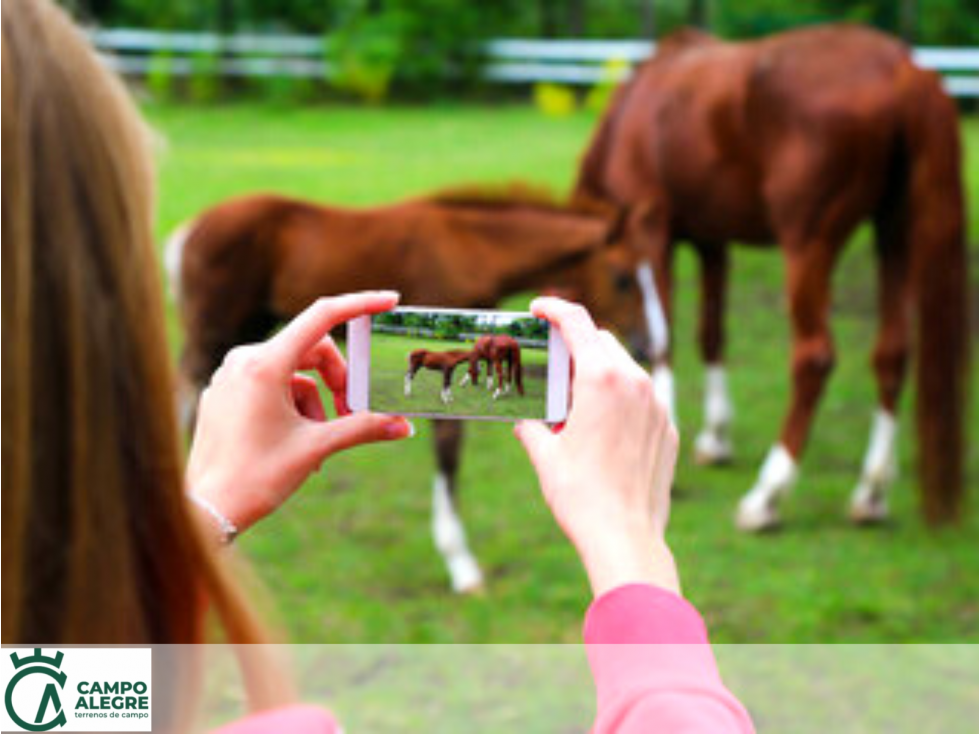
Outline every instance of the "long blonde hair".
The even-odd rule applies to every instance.
[[[121,83],[103,68],[85,39],[61,10],[45,0],[5,0],[2,7],[2,186],[2,585],[3,643],[194,643],[206,641],[207,609],[213,610],[227,642],[265,642],[265,630],[208,540],[184,498],[182,461],[173,403],[173,380],[165,340],[163,303],[152,237],[152,172],[145,129]]]

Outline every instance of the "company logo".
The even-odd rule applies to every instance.
[[[16,724],[27,731],[47,731],[66,725],[66,716],[62,706],[60,691],[64,690],[68,676],[60,669],[64,655],[60,651],[50,658],[41,654],[41,648],[35,648],[33,655],[21,657],[15,652],[9,655],[14,667],[17,671],[9,681],[6,687],[4,700],[7,713]],[[32,676],[47,677],[53,680],[45,681],[39,701],[34,709],[21,695],[18,701],[21,711],[14,706],[14,694],[19,683]],[[27,714],[33,721],[24,720],[22,713],[31,710],[37,711],[33,715]]]
[[[148,648],[73,648],[62,651],[41,648],[4,650],[0,658],[0,685],[4,692],[4,707],[0,711],[0,728],[4,731],[59,732],[112,731],[152,731],[151,694],[152,672],[152,650]]]

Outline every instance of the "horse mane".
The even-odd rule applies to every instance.
[[[503,209],[515,207],[527,207],[539,209],[567,211],[570,207],[568,203],[557,199],[548,188],[540,185],[518,181],[502,184],[465,184],[444,188],[427,196],[426,200],[447,206],[472,207],[495,209]]]
[[[491,210],[505,210],[517,208],[528,208],[544,212],[575,216],[591,219],[616,220],[619,209],[597,198],[578,193],[570,200],[559,200],[547,187],[519,181],[504,184],[466,184],[446,188],[429,195],[425,200],[449,207],[464,207]]]

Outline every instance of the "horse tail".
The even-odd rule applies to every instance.
[[[954,104],[944,92],[936,75],[912,67],[905,139],[908,155],[907,216],[912,286],[916,303],[917,329],[916,419],[919,445],[919,477],[924,518],[932,526],[953,522],[960,516],[965,494],[964,473],[965,429],[969,351],[968,332],[968,271],[958,118]]]
[[[518,344],[514,344],[511,351],[513,362],[514,375],[518,391],[522,397],[525,393],[522,377],[521,348]]]

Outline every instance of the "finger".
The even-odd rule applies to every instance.
[[[524,448],[534,466],[541,466],[544,454],[556,437],[542,421],[522,420],[515,425],[514,432]]]
[[[326,336],[302,357],[298,369],[314,369],[318,372],[326,386],[332,394],[334,407],[338,415],[345,415],[351,413],[346,401],[347,379],[347,365],[344,357],[331,337]]]
[[[638,365],[615,335],[604,329],[599,331],[599,336],[605,347],[606,354],[617,364],[627,369],[631,372],[639,371],[645,373],[641,366]]]
[[[344,416],[316,427],[316,436],[311,445],[315,446],[321,460],[336,453],[359,445],[407,438],[414,435],[414,427],[406,418],[367,412]]]
[[[292,377],[291,388],[294,403],[299,413],[304,417],[310,420],[321,422],[326,421],[326,416],[317,385],[315,380],[305,375],[297,374]]]
[[[293,371],[305,355],[336,326],[359,316],[377,313],[389,310],[397,304],[400,295],[393,291],[373,291],[319,299],[278,332],[266,345],[268,360],[285,370]]]
[[[597,328],[588,312],[582,306],[552,297],[540,297],[531,302],[531,310],[535,316],[545,319],[557,327],[573,358],[580,363],[590,359],[596,346],[600,344]]]

